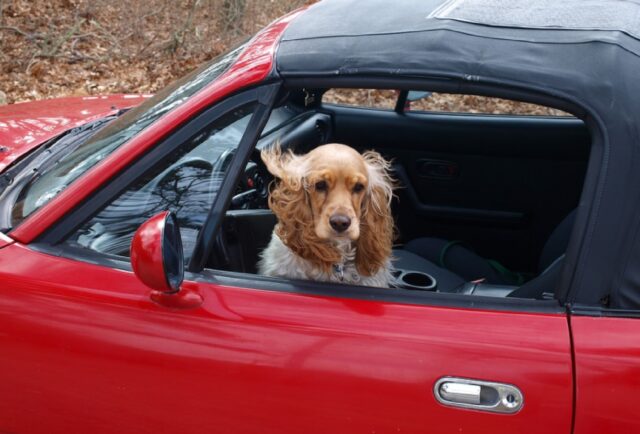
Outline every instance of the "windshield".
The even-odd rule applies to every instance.
[[[161,211],[170,210],[175,213],[179,223],[185,258],[188,260],[195,245],[198,233],[205,220],[227,172],[231,160],[248,126],[250,119],[257,105],[253,103],[235,110],[221,117],[186,141],[152,169],[145,173],[89,221],[82,226],[68,242],[103,253],[121,256],[129,256],[131,241],[136,230],[147,220]]]
[[[94,135],[90,139],[59,159],[55,164],[34,176],[21,192],[12,210],[11,226],[15,227],[31,214],[43,206],[79,177],[164,114],[175,108],[222,74],[236,59],[244,47],[243,45],[204,65],[161,91],[153,97],[114,121]]]

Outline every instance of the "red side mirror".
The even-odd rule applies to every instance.
[[[164,211],[151,218],[141,225],[134,235],[131,245],[130,259],[133,270],[137,277],[148,287],[165,294],[170,294],[178,292],[184,276],[184,262],[182,244],[177,221],[174,214],[169,211]]]

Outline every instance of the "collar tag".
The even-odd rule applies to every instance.
[[[344,280],[344,264],[334,264],[333,266],[334,272],[341,282],[342,281]]]

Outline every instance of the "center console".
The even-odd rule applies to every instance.
[[[453,287],[447,287],[439,286],[438,281],[431,275],[424,272],[412,270],[395,269],[391,272],[394,278],[394,287],[403,289],[450,293],[481,296],[500,297],[506,297],[519,286],[503,285],[480,282],[466,282],[461,285]]]

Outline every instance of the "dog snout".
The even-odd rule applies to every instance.
[[[343,232],[348,229],[351,223],[351,218],[345,215],[341,214],[335,214],[330,217],[329,221],[331,226],[335,231],[339,233]]]

